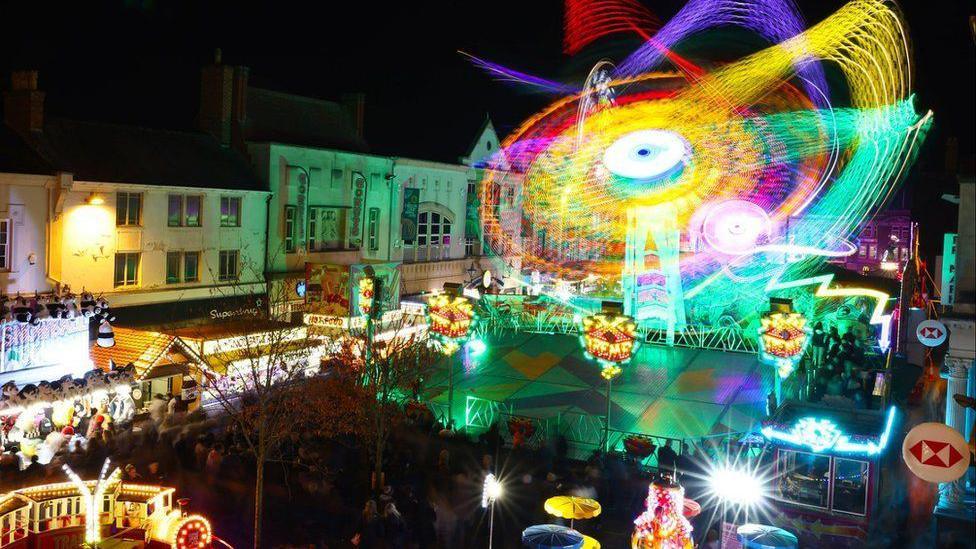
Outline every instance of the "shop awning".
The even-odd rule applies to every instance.
[[[277,358],[300,357],[308,357],[316,350],[316,346],[310,345],[311,341],[303,340],[293,342],[241,350],[241,349],[208,355],[203,358],[210,369],[220,375],[226,375],[228,367],[235,362],[257,360],[272,354]]]

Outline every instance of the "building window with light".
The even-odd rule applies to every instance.
[[[114,286],[121,287],[134,286],[138,285],[140,253],[136,252],[115,253]]]
[[[219,260],[218,281],[224,282],[229,281],[236,281],[239,277],[239,250],[223,250],[219,252]]]
[[[236,197],[222,196],[220,199],[220,225],[223,227],[241,227],[241,197]]]
[[[200,213],[201,209],[202,197],[198,195],[190,195],[170,194],[168,197],[168,212],[167,223],[169,227],[201,227],[201,218]]]
[[[181,274],[182,252],[167,252],[166,259],[166,284],[172,284],[181,282]]]
[[[295,249],[295,230],[296,214],[297,210],[295,206],[286,205],[284,209],[284,221],[285,225],[284,230],[284,245],[286,253],[294,253]]]
[[[368,214],[368,250],[373,251],[379,250],[378,249],[379,216],[380,212],[379,208],[370,208]]]
[[[12,234],[11,233],[12,225],[10,219],[0,219],[0,271],[9,271],[11,267]]]
[[[141,224],[142,196],[140,193],[119,192],[117,195],[117,213],[116,218],[117,226],[137,226]]]

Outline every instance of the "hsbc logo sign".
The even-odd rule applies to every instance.
[[[902,446],[902,457],[909,469],[917,476],[923,480],[934,483],[951,482],[963,476],[970,465],[970,451],[967,443],[960,433],[942,423],[931,422],[917,425],[907,434]]]
[[[945,325],[939,321],[930,319],[922,322],[917,326],[916,335],[919,341],[924,345],[930,347],[936,347],[944,343],[948,335],[948,331]]]

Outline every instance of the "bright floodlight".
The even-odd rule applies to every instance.
[[[469,341],[467,345],[468,346],[468,350],[471,356],[476,356],[480,355],[486,351],[487,347],[486,343],[482,339],[474,338]]]
[[[756,476],[754,472],[744,468],[734,468],[728,465],[712,472],[708,479],[709,490],[713,496],[722,501],[733,505],[747,508],[758,505],[763,499],[765,495],[765,488],[764,483],[760,477]]]
[[[482,507],[486,508],[501,496],[503,491],[502,485],[498,479],[493,474],[489,473],[485,478],[482,497]]]

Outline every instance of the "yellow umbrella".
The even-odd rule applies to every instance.
[[[545,501],[544,508],[547,513],[554,516],[571,520],[571,528],[576,519],[586,519],[596,517],[601,513],[602,509],[601,505],[594,499],[571,496],[554,496]]]
[[[587,535],[583,535],[584,542],[581,549],[600,549],[601,545],[599,541]]]

